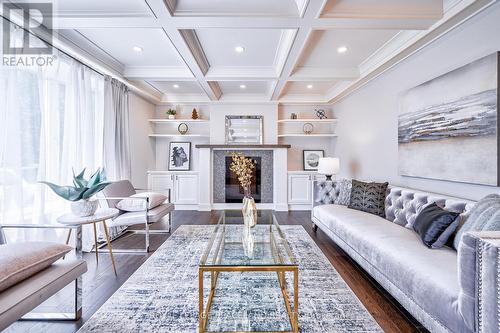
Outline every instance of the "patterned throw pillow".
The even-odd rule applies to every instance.
[[[388,183],[368,183],[355,180],[352,180],[352,186],[349,207],[350,208],[373,214],[385,218],[385,198],[387,193]]]
[[[338,194],[336,198],[334,203],[340,205],[348,206],[350,202],[350,200],[352,184],[351,180],[347,179],[339,179],[341,180],[337,181]]]

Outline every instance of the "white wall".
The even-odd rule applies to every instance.
[[[130,138],[131,162],[131,180],[134,186],[138,188],[147,188],[147,170],[154,169],[155,163],[155,142],[147,136],[152,133],[152,129],[148,121],[149,118],[153,118],[155,110],[155,105],[132,93],[129,96],[129,106],[130,112],[129,116]]]
[[[500,50],[500,39],[497,34],[500,29],[500,2],[460,26],[372,81],[358,91],[335,104],[333,109],[339,120],[337,130],[339,137],[335,145],[335,154],[341,158],[341,172],[343,176],[382,181],[388,181],[393,184],[431,191],[466,198],[477,199],[491,192],[500,193],[499,187],[492,187],[398,176],[397,116],[399,112],[398,107],[398,95],[402,92],[472,61]],[[471,172],[481,172],[481,170],[471,170]]]

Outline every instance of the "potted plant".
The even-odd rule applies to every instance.
[[[166,112],[166,113],[168,117],[168,119],[175,119],[175,117],[176,113],[177,113],[175,109],[169,108]]]
[[[84,178],[85,168],[77,175],[73,174],[73,186],[61,186],[45,181],[40,182],[47,185],[54,191],[54,193],[66,200],[71,201],[71,210],[74,215],[82,217],[93,215],[98,207],[98,200],[90,200],[92,196],[104,189],[108,185],[112,182],[106,181],[105,173],[103,169],[99,169],[91,175],[91,177],[87,180]]]

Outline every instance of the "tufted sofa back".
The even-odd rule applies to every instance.
[[[426,192],[422,192],[417,190],[406,188],[390,186],[388,192],[385,202],[385,207],[386,219],[400,225],[409,227],[412,226],[418,214],[424,205],[431,203],[437,203],[438,206],[451,211],[462,213],[468,211],[474,206],[475,202],[469,200],[457,198]]]

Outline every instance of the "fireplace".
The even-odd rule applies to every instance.
[[[230,167],[232,160],[231,156],[225,156],[225,203],[241,203],[244,195],[243,189],[240,185],[236,175],[232,171],[231,173]],[[251,194],[255,201],[257,203],[261,202],[261,180],[262,164],[261,157],[257,156],[246,156],[256,162],[256,167],[253,171],[251,190]]]

